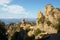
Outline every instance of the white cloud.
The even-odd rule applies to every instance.
[[[10,0],[0,0],[0,5],[4,5],[3,6],[10,3],[12,1]]]
[[[32,13],[31,13],[27,11],[26,10],[23,6],[17,5],[8,5],[4,7],[3,6],[2,11],[3,11],[1,17],[4,18],[31,18],[32,17]],[[3,16],[3,14],[4,14],[4,15]]]
[[[6,4],[8,4],[12,1],[10,0],[0,0],[0,11],[1,15],[0,13],[0,18],[33,18],[34,17],[33,14],[27,11],[26,10],[23,6],[17,5],[10,5],[12,4],[8,5]],[[2,6],[4,7],[1,7]]]
[[[10,6],[6,6],[2,8],[3,10],[11,13],[18,14],[24,14],[25,13],[26,14],[27,13],[25,9],[24,10],[23,6],[17,5],[8,5]]]

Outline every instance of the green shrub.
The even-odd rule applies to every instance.
[[[41,31],[38,27],[38,29],[34,31],[34,35],[36,36],[41,33]]]
[[[55,28],[55,29],[59,30],[60,28],[60,18],[58,18],[58,23]]]
[[[44,21],[45,17],[43,15],[39,20],[39,22],[44,23]]]
[[[47,21],[48,26],[52,25],[51,24],[51,22],[49,21]]]
[[[45,33],[45,31],[40,31],[43,33]]]

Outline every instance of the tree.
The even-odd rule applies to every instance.
[[[0,22],[0,40],[7,40],[6,34],[5,23],[1,21]]]
[[[5,26],[5,23],[0,20],[0,27],[3,26],[1,27]]]

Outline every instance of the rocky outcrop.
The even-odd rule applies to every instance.
[[[60,9],[58,8],[53,7],[51,4],[49,4],[44,7],[44,15],[43,16],[41,12],[38,12],[38,15],[37,16],[36,24],[39,24],[36,27],[38,27],[40,30],[43,30],[46,31],[47,33],[57,33],[57,29],[53,28],[56,27],[56,25],[58,24],[58,18],[60,18]],[[41,20],[43,20],[43,24]],[[42,17],[44,17],[43,19]],[[42,18],[42,19],[41,18]]]
[[[38,11],[36,22],[36,25],[39,25],[39,22],[41,18],[43,15],[41,11]]]
[[[44,9],[44,13],[45,19],[50,21],[51,23],[56,25],[58,23],[57,20],[60,16],[60,10],[56,8],[55,8],[50,4],[49,4],[45,6]]]

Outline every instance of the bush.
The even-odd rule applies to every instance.
[[[45,33],[47,31],[42,31],[42,33]]]
[[[60,28],[60,18],[58,18],[58,23],[55,28],[59,30]]]
[[[45,17],[43,15],[39,20],[39,22],[44,23],[44,21]]]
[[[36,36],[41,33],[41,31],[38,27],[38,29],[34,31],[34,35]]]
[[[52,25],[51,24],[51,22],[49,21],[47,21],[48,26]]]
[[[56,29],[58,30],[58,33],[60,33],[60,18],[58,18],[58,23],[55,28]]]

